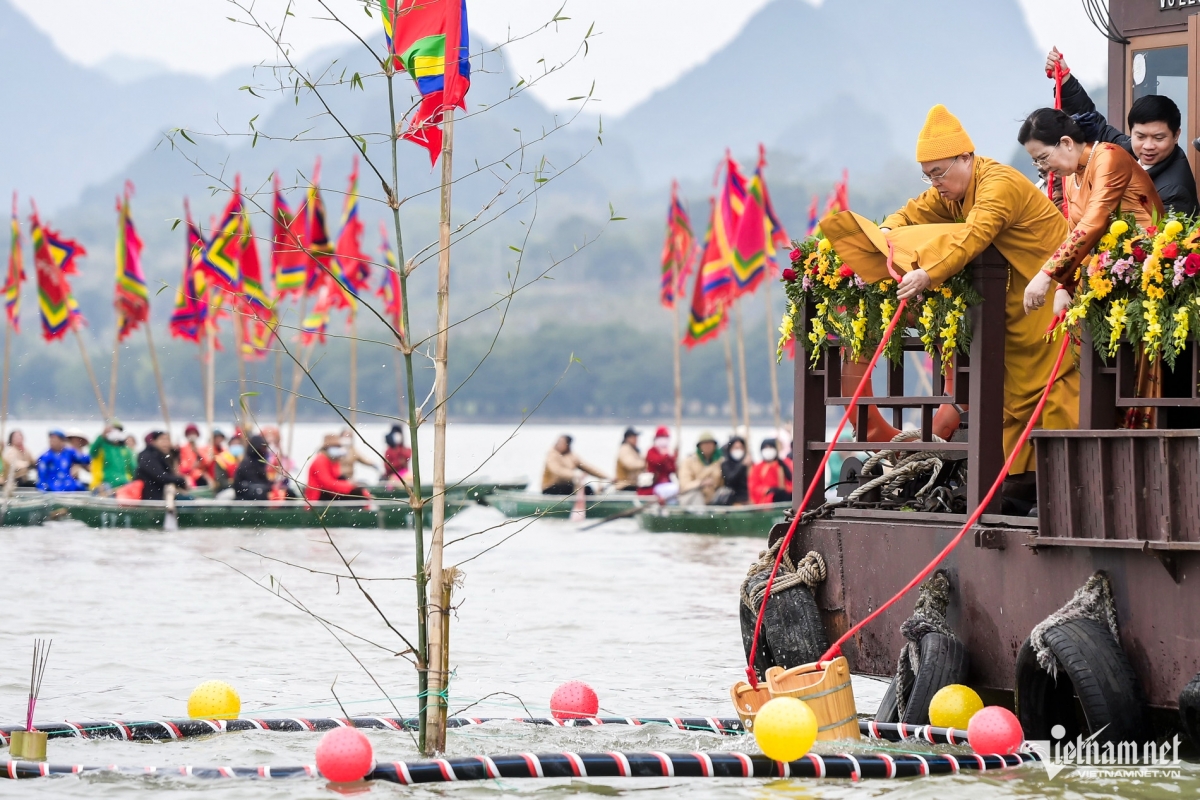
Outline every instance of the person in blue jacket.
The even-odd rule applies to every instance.
[[[91,457],[68,446],[64,432],[58,429],[53,429],[48,433],[49,449],[39,457],[37,464],[38,478],[37,488],[42,491],[53,492],[83,491],[87,488],[72,475],[72,468],[76,465],[89,466]]]

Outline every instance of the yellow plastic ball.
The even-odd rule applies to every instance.
[[[775,761],[786,762],[795,761],[808,753],[816,740],[818,725],[816,716],[805,702],[791,697],[777,697],[765,703],[755,716],[753,729],[755,738],[763,754]]]
[[[941,688],[930,701],[929,716],[931,724],[937,727],[954,728],[961,730],[966,730],[973,715],[984,708],[983,702],[978,694],[972,689],[964,685],[952,684]]]
[[[200,684],[190,694],[187,708],[189,717],[193,719],[237,719],[240,713],[240,697],[234,688],[224,681],[211,680]]]

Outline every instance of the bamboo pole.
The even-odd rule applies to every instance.
[[[678,456],[682,447],[682,412],[683,408],[681,366],[680,317],[680,304],[682,299],[678,282],[678,264],[673,262],[672,267],[673,326],[672,333],[673,346],[674,388],[675,395],[674,400],[676,455]]]
[[[437,589],[447,580],[443,568],[443,554],[445,511],[445,470],[448,382],[447,370],[448,362],[450,270],[450,232],[454,112],[452,107],[444,114],[442,158],[437,305],[437,334],[434,363],[435,367],[434,462],[433,491],[433,528],[430,552],[430,573],[433,578],[436,598],[429,611],[429,645],[431,716],[429,735],[432,748],[437,751],[445,751],[447,702],[445,695],[447,668],[442,642],[448,635],[448,610],[443,603],[443,592]]]
[[[737,347],[742,413],[745,435],[748,439],[750,435],[750,418],[745,348],[740,299],[733,302]]]
[[[246,322],[244,313],[235,308],[234,313],[238,321],[235,346],[237,358],[239,387],[236,413],[240,428],[245,433],[248,427],[247,422],[249,418],[248,407],[249,402],[246,396],[246,373],[244,344],[246,340]]]
[[[118,365],[120,342],[119,330],[120,326],[118,321],[117,331],[114,334],[114,339],[110,378],[109,395],[108,406],[110,415],[115,418],[118,377]]]
[[[108,419],[109,415],[104,403],[103,397],[85,344],[77,327],[73,325],[72,329],[80,348],[85,368],[95,394],[102,419]]]
[[[11,321],[5,314],[5,334],[2,385],[0,389],[0,448],[7,445],[7,425],[9,390],[9,381],[11,350],[11,343],[13,332]]]
[[[289,429],[288,436],[287,453],[290,457],[293,453],[294,436],[295,432],[297,397],[302,380],[302,364],[307,368],[307,359],[304,355],[304,349],[301,345],[299,357],[293,364],[290,396],[287,400],[287,412]],[[306,315],[307,299],[307,291],[301,294],[300,312],[299,317],[300,323],[298,327],[303,330],[304,319]]]
[[[276,344],[274,355],[274,380],[276,415],[276,426],[280,431],[281,436],[284,417],[284,408],[282,378],[282,352],[280,347]]]
[[[215,428],[215,321],[210,319],[206,321],[205,392],[205,411],[210,445],[213,445],[212,458],[216,456],[213,433]],[[209,290],[209,297],[211,300],[211,290]]]
[[[352,307],[349,314],[350,339],[349,392],[349,420],[352,428],[356,428],[357,416],[357,319],[356,308]]]
[[[731,332],[727,327],[723,340],[730,409],[731,417],[732,434],[736,435],[738,427],[738,412],[734,373],[733,360],[730,339]]]
[[[170,433],[171,425],[166,394],[161,370],[152,334],[150,321],[148,319],[144,326],[146,334],[150,358],[155,378],[161,409],[166,430]]]
[[[768,362],[768,371],[772,396],[772,406],[773,422],[776,436],[782,429],[781,405],[777,370],[775,330],[772,323],[771,280],[768,278],[764,286],[764,292]]]

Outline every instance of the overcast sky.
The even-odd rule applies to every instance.
[[[620,114],[707,57],[734,37],[746,20],[769,0],[568,0],[563,15],[571,18],[550,31],[512,46],[511,57],[523,77],[538,69],[537,60],[544,56],[550,64],[564,58],[574,50],[593,21],[596,34],[586,61],[574,63],[561,79],[547,82],[537,90],[545,103],[562,106],[569,96],[585,93],[593,79],[605,113]],[[244,16],[231,0],[11,0],[51,37],[68,58],[89,66],[115,55],[157,61],[177,71],[211,75],[272,57],[271,45],[262,34],[227,18]],[[1053,43],[1066,53],[1074,73],[1088,85],[1103,83],[1107,44],[1086,20],[1079,0],[1019,0],[1039,46],[1047,50]],[[469,4],[472,29],[495,41],[530,32],[551,18],[564,0],[476,0]],[[317,0],[295,0],[297,18],[288,21],[287,39],[301,55],[324,46],[351,41],[350,33],[327,17]],[[376,34],[380,22],[365,15],[362,0],[325,0],[358,33]],[[278,21],[287,0],[236,0],[242,7],[252,4],[264,19]]]

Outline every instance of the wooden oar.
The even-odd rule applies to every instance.
[[[650,508],[650,505],[637,505],[613,515],[607,517],[592,524],[580,528],[580,531],[586,531],[591,530],[614,520],[633,517],[641,513]]]

